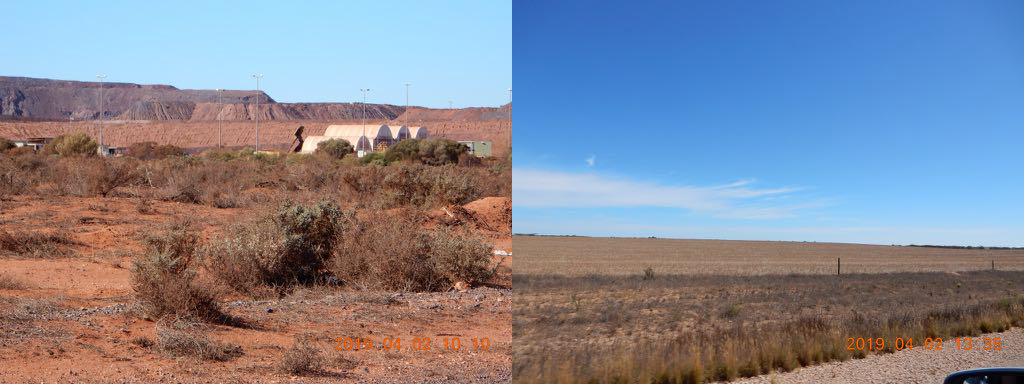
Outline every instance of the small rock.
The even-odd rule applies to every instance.
[[[274,311],[274,309],[272,308],[267,308],[266,311],[268,313],[273,313]]]

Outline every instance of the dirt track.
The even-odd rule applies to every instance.
[[[800,369],[787,373],[768,375],[735,381],[742,384],[780,383],[941,383],[948,374],[961,370],[990,367],[1024,367],[1024,329],[1017,328],[1006,332],[985,334],[972,339],[976,340],[987,338],[1002,338],[1003,349],[998,351],[979,349],[977,341],[971,351],[957,350],[955,341],[951,340],[945,341],[942,351],[917,348],[884,355],[871,355],[863,359],[843,362],[834,362]]]

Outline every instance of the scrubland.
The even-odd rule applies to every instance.
[[[1024,325],[1024,278],[1019,271],[1023,256],[1019,250],[962,250],[835,244],[643,239],[613,239],[521,236],[514,239],[516,300],[513,306],[513,335],[516,341],[513,369],[514,382],[542,382],[693,383],[721,381],[788,371],[807,366],[896,352],[895,339],[912,340],[922,349],[926,339],[978,335]],[[848,349],[849,338],[883,338],[889,342],[878,350]],[[844,274],[836,276],[836,255],[842,256]],[[990,270],[994,258],[998,270]]]
[[[508,247],[510,222],[508,162],[501,161],[430,166],[402,160],[383,167],[317,155],[266,155],[243,151],[213,151],[197,156],[181,156],[176,150],[154,158],[74,156],[12,150],[0,154],[0,352],[0,381],[139,382],[271,382],[285,380],[314,382],[507,381],[510,370],[509,270],[491,250]],[[340,339],[374,339],[375,347],[358,350],[338,348]],[[402,350],[382,347],[383,338],[403,338]],[[489,338],[488,350],[470,348],[472,339]],[[433,349],[413,349],[413,340],[429,339]],[[443,342],[461,337],[462,350],[447,348]],[[467,289],[452,289],[459,282]]]

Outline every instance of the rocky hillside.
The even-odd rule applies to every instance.
[[[168,85],[146,85],[126,83],[103,83],[102,112],[98,102],[100,83],[0,76],[0,119],[21,120],[89,120],[101,117],[110,120],[178,120],[204,121],[211,120],[251,120],[257,113],[261,120],[352,119],[362,117],[362,105],[357,103],[277,103],[266,93],[246,90],[195,90],[181,89]],[[371,119],[395,119],[406,111],[404,107],[379,104],[366,104],[366,116]],[[254,102],[258,96],[260,104],[259,111],[255,109]]]

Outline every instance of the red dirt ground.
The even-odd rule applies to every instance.
[[[227,312],[250,323],[250,327],[209,326],[208,333],[215,340],[241,345],[243,356],[226,362],[201,361],[191,357],[175,358],[129,342],[142,335],[155,340],[156,324],[137,314],[131,287],[131,253],[140,249],[139,235],[172,221],[186,216],[204,229],[204,237],[214,236],[228,223],[248,211],[169,202],[153,201],[156,214],[138,214],[135,199],[117,198],[20,197],[0,203],[0,230],[49,231],[62,226],[73,234],[75,256],[60,258],[15,258],[0,255],[0,273],[22,283],[22,288],[0,290],[0,383],[74,382],[79,383],[105,382],[199,382],[210,383],[237,382],[505,382],[510,379],[511,359],[510,290],[478,287],[465,292],[419,293],[364,292],[321,288],[301,289],[281,299],[257,301],[235,297],[223,305]],[[325,369],[320,375],[293,377],[275,369],[277,362],[298,336],[310,340],[327,355]],[[381,350],[335,351],[337,337],[401,337],[403,349],[399,352]],[[507,200],[485,199],[465,206],[485,223],[495,225],[506,222]],[[431,351],[412,351],[413,338],[431,337]],[[489,338],[491,350],[472,350],[472,338]],[[445,350],[443,339],[460,337],[462,350]],[[496,246],[508,250],[509,237],[493,236]]]

